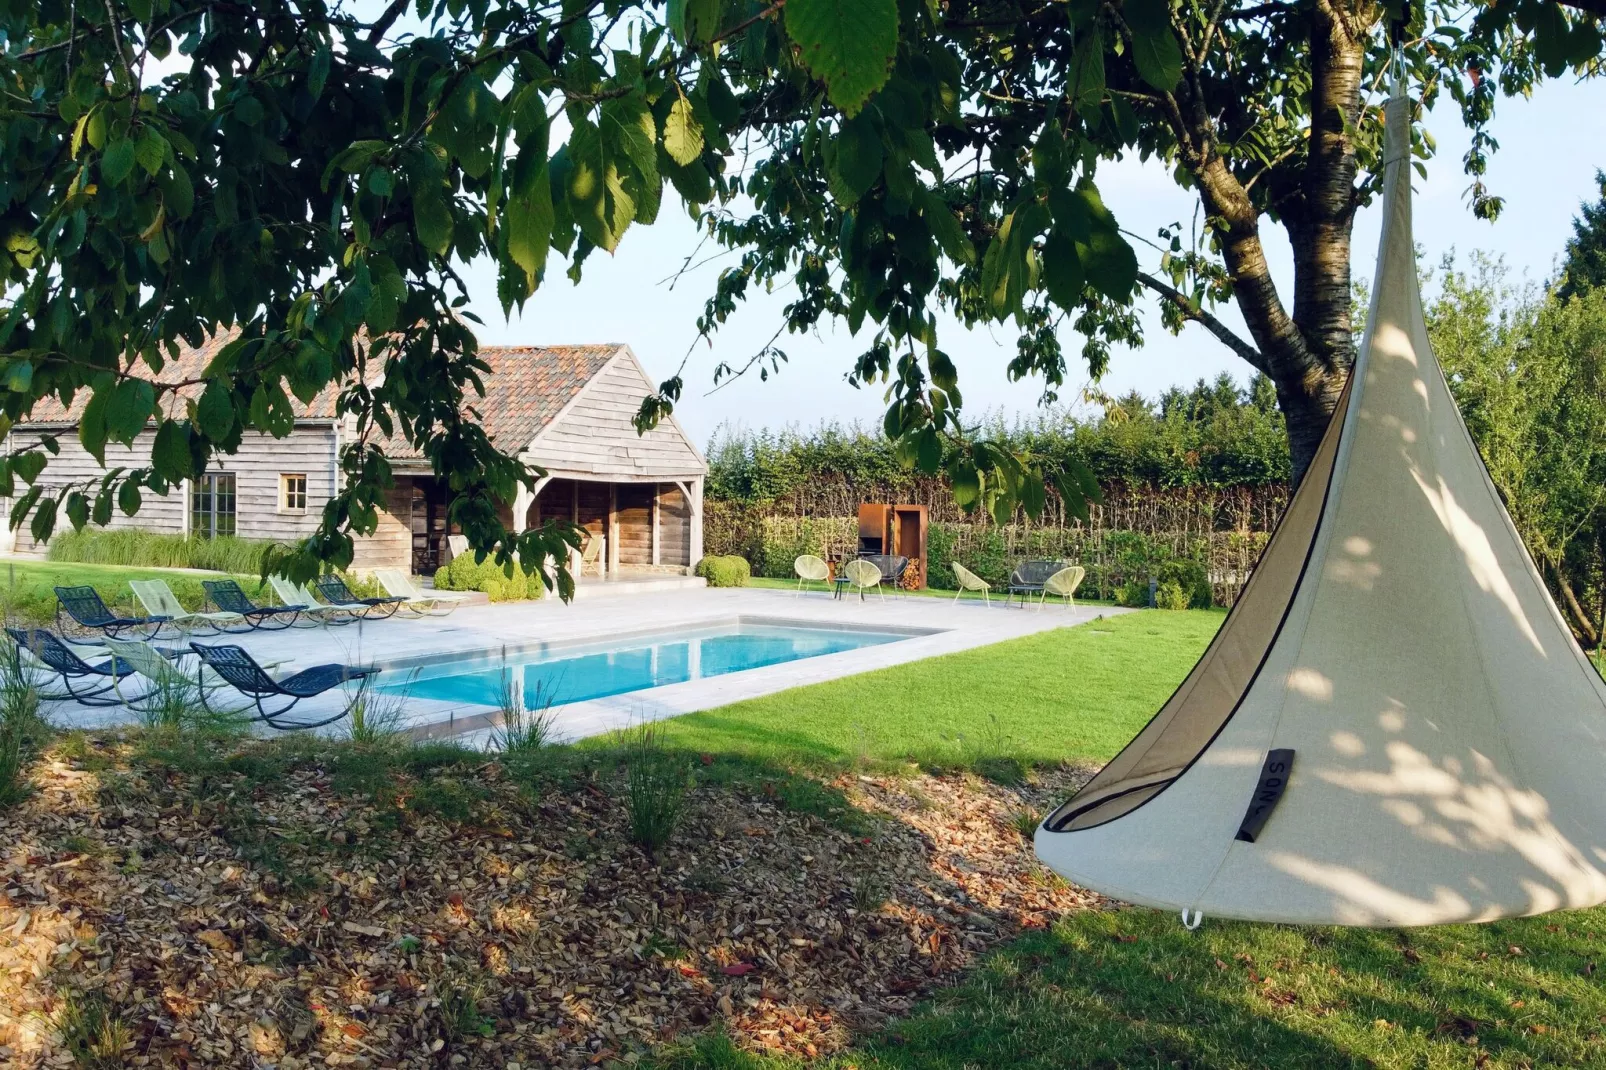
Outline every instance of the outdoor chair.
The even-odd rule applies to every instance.
[[[30,656],[61,677],[64,692],[40,697],[58,700],[72,700],[88,706],[107,707],[124,704],[121,696],[107,698],[108,693],[116,693],[119,678],[127,678],[135,671],[130,664],[115,655],[96,665],[86,662],[54,633],[46,629],[27,629],[7,628],[6,632],[17,645],[19,651],[26,650]],[[75,681],[93,681],[81,691]]]
[[[334,574],[326,574],[312,581],[314,588],[332,605],[344,607],[363,606],[367,607],[365,615],[373,619],[387,619],[398,611],[405,599],[394,595],[358,598],[342,578]]]
[[[990,604],[990,584],[958,562],[951,562],[952,568],[955,574],[958,585],[955,601],[959,600],[965,592],[979,592],[983,595],[984,603]]]
[[[227,681],[201,661],[194,678],[179,664],[181,659],[198,657],[193,649],[177,649],[159,648],[142,640],[108,640],[106,644],[108,650],[152,685],[141,695],[124,701],[132,708],[139,709],[164,692],[182,692],[193,687],[207,693],[227,685]],[[294,659],[258,663],[265,669],[276,669]]]
[[[420,588],[410,577],[397,568],[375,569],[375,577],[387,594],[401,599],[400,608],[416,616],[445,616],[469,600],[469,595],[426,591]]]
[[[1069,607],[1074,607],[1074,592],[1085,577],[1085,569],[1080,566],[1070,566],[1061,569],[1046,580],[1044,585],[1043,594],[1040,598],[1040,608],[1048,596],[1061,597]]]
[[[852,588],[857,589],[862,602],[865,597],[865,591],[870,588],[875,588],[884,601],[886,595],[880,590],[883,577],[882,572],[871,560],[857,559],[846,563],[843,568],[843,577]]]
[[[797,593],[802,593],[805,582],[830,582],[830,569],[827,563],[821,558],[815,555],[805,554],[797,557],[794,562],[794,570],[798,578]]]
[[[286,607],[297,607],[304,620],[302,627],[313,627],[321,624],[338,626],[353,623],[366,608],[362,606],[344,607],[324,604],[316,599],[303,585],[293,584],[281,576],[269,576],[268,581],[275,594]]]
[[[1011,573],[1008,590],[1011,600],[1017,594],[1021,596],[1022,606],[1031,595],[1042,595],[1047,580],[1053,575],[1066,567],[1063,562],[1055,560],[1028,560],[1018,565]]]
[[[249,626],[242,614],[226,610],[194,612],[187,611],[173,593],[166,580],[129,580],[129,586],[138,601],[150,615],[166,617],[172,626],[183,632],[190,633],[204,629],[209,635],[229,630],[225,625],[233,625],[235,630],[248,630]]]
[[[137,634],[141,629],[148,629],[141,638],[152,638],[169,619],[161,616],[135,617],[123,617],[113,613],[106,605],[94,586],[58,586],[54,588],[58,601],[56,619],[62,638],[75,643],[97,643],[102,636],[117,637],[125,633]],[[74,627],[84,634],[73,635]],[[63,619],[64,613],[71,622]]]
[[[580,564],[576,576],[584,576],[587,566],[595,566],[599,576],[604,574],[601,557],[604,541],[601,537],[587,532],[587,539],[581,552]]]
[[[203,581],[202,586],[206,592],[209,604],[217,606],[219,610],[236,614],[246,623],[249,629],[280,630],[294,625],[306,607],[298,605],[259,606],[252,602],[235,579]],[[234,631],[238,629],[221,629],[225,631]]]
[[[890,586],[895,593],[901,593],[903,577],[909,566],[910,560],[907,556],[882,554],[860,554],[858,559],[873,564],[879,571],[886,586]]]
[[[377,668],[332,664],[314,666],[281,680],[275,680],[246,650],[236,645],[205,645],[192,642],[191,647],[201,661],[236,690],[253,701],[256,711],[255,718],[280,731],[307,730],[326,726],[346,717],[361,699],[369,678],[378,672]],[[301,700],[314,698],[354,680],[360,682],[359,688],[336,714],[310,721],[281,720]],[[265,702],[281,698],[289,700],[275,710],[267,709]],[[212,710],[204,689],[201,694],[202,706],[215,713],[229,712]]]

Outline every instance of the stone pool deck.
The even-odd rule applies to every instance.
[[[836,600],[824,593],[795,594],[767,589],[694,589],[621,597],[595,595],[566,605],[554,599],[533,603],[467,606],[444,618],[395,618],[344,626],[197,638],[202,643],[240,643],[261,662],[282,661],[273,674],[282,676],[313,665],[334,662],[377,665],[402,678],[414,664],[456,654],[478,654],[625,639],[641,631],[663,635],[745,619],[758,621],[911,632],[909,639],[554,707],[560,738],[582,738],[644,721],[680,715],[802,686],[1078,624],[1129,611],[1102,605],[1067,607],[1051,603],[1041,608],[924,596]],[[490,736],[495,712],[483,705],[408,698],[404,701],[381,697],[416,735],[460,737],[466,743],[485,744]],[[128,711],[52,703],[49,712],[58,723],[91,726],[129,719]],[[338,691],[296,707],[297,717],[338,709],[346,699]],[[324,731],[344,733],[344,721]]]

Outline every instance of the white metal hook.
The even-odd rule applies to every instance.
[[[1181,910],[1181,922],[1185,929],[1192,931],[1196,930],[1201,924],[1203,920],[1203,915],[1202,910],[1195,909],[1191,911],[1192,919],[1190,922],[1190,911],[1187,907]]]

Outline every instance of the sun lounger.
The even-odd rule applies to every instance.
[[[102,636],[120,637],[126,634],[146,638],[154,637],[169,618],[160,616],[138,617],[123,617],[113,613],[105,604],[97,590],[91,586],[58,586],[54,588],[58,600],[57,623],[62,638],[75,643],[97,643]],[[73,632],[75,628],[81,633],[75,636]],[[71,622],[63,620],[64,613]]]
[[[85,661],[54,633],[46,629],[27,629],[7,628],[6,632],[21,650],[26,650],[30,656],[60,676],[65,692],[45,697],[64,700],[69,699],[90,706],[106,707],[124,704],[121,696],[106,697],[116,692],[120,678],[126,679],[135,671],[131,665],[116,656],[95,664]],[[82,681],[91,681],[86,687]]]
[[[138,601],[152,617],[163,617],[174,627],[186,633],[201,631],[212,634],[232,629],[238,631],[249,630],[249,625],[242,614],[225,610],[193,612],[186,610],[173,593],[166,580],[155,579],[151,580],[129,580],[129,586]]]
[[[305,607],[299,605],[259,606],[252,602],[235,579],[202,582],[210,603],[222,610],[238,614],[252,629],[269,630],[281,630],[294,625]]]
[[[348,624],[358,619],[365,612],[367,607],[359,605],[348,607],[328,605],[318,600],[306,589],[305,585],[293,584],[283,577],[270,575],[268,581],[275,594],[286,607],[297,606],[303,618],[303,626],[311,627],[319,624],[336,625]]]
[[[375,577],[387,594],[401,599],[400,608],[416,616],[445,616],[470,599],[467,595],[445,592],[426,591],[418,587],[411,577],[396,568],[375,569]]]
[[[281,731],[301,730],[322,727],[346,717],[361,698],[368,679],[379,671],[375,668],[333,664],[314,666],[277,681],[243,648],[235,645],[205,645],[192,642],[191,647],[203,662],[237,691],[252,700],[257,711],[256,718]],[[360,681],[360,686],[337,713],[312,721],[285,720],[283,716],[304,699],[311,699],[353,681]],[[274,699],[287,699],[286,704],[270,711],[264,703]],[[204,690],[201,703],[211,709]]]
[[[366,607],[365,615],[373,619],[385,619],[395,614],[406,599],[397,596],[367,597],[361,598],[356,596],[340,576],[328,574],[314,580],[313,585],[317,592],[332,605],[344,607],[361,606]]]

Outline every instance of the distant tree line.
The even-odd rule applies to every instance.
[[[1103,412],[1085,417],[1063,408],[1009,424],[1001,415],[991,418],[990,436],[1007,441],[1012,449],[1060,462],[1080,461],[1089,467],[1103,486],[1122,484],[1159,490],[1206,487],[1221,488],[1285,484],[1290,470],[1288,440],[1271,382],[1260,375],[1245,389],[1224,373],[1213,382],[1200,381],[1191,389],[1172,388],[1153,400],[1134,392],[1112,402]],[[798,502],[821,497],[825,488],[840,488],[865,500],[922,498],[924,478],[899,462],[893,443],[873,429],[824,422],[809,430],[788,429],[779,431],[721,428],[710,441],[707,493],[711,499],[741,503]]]

